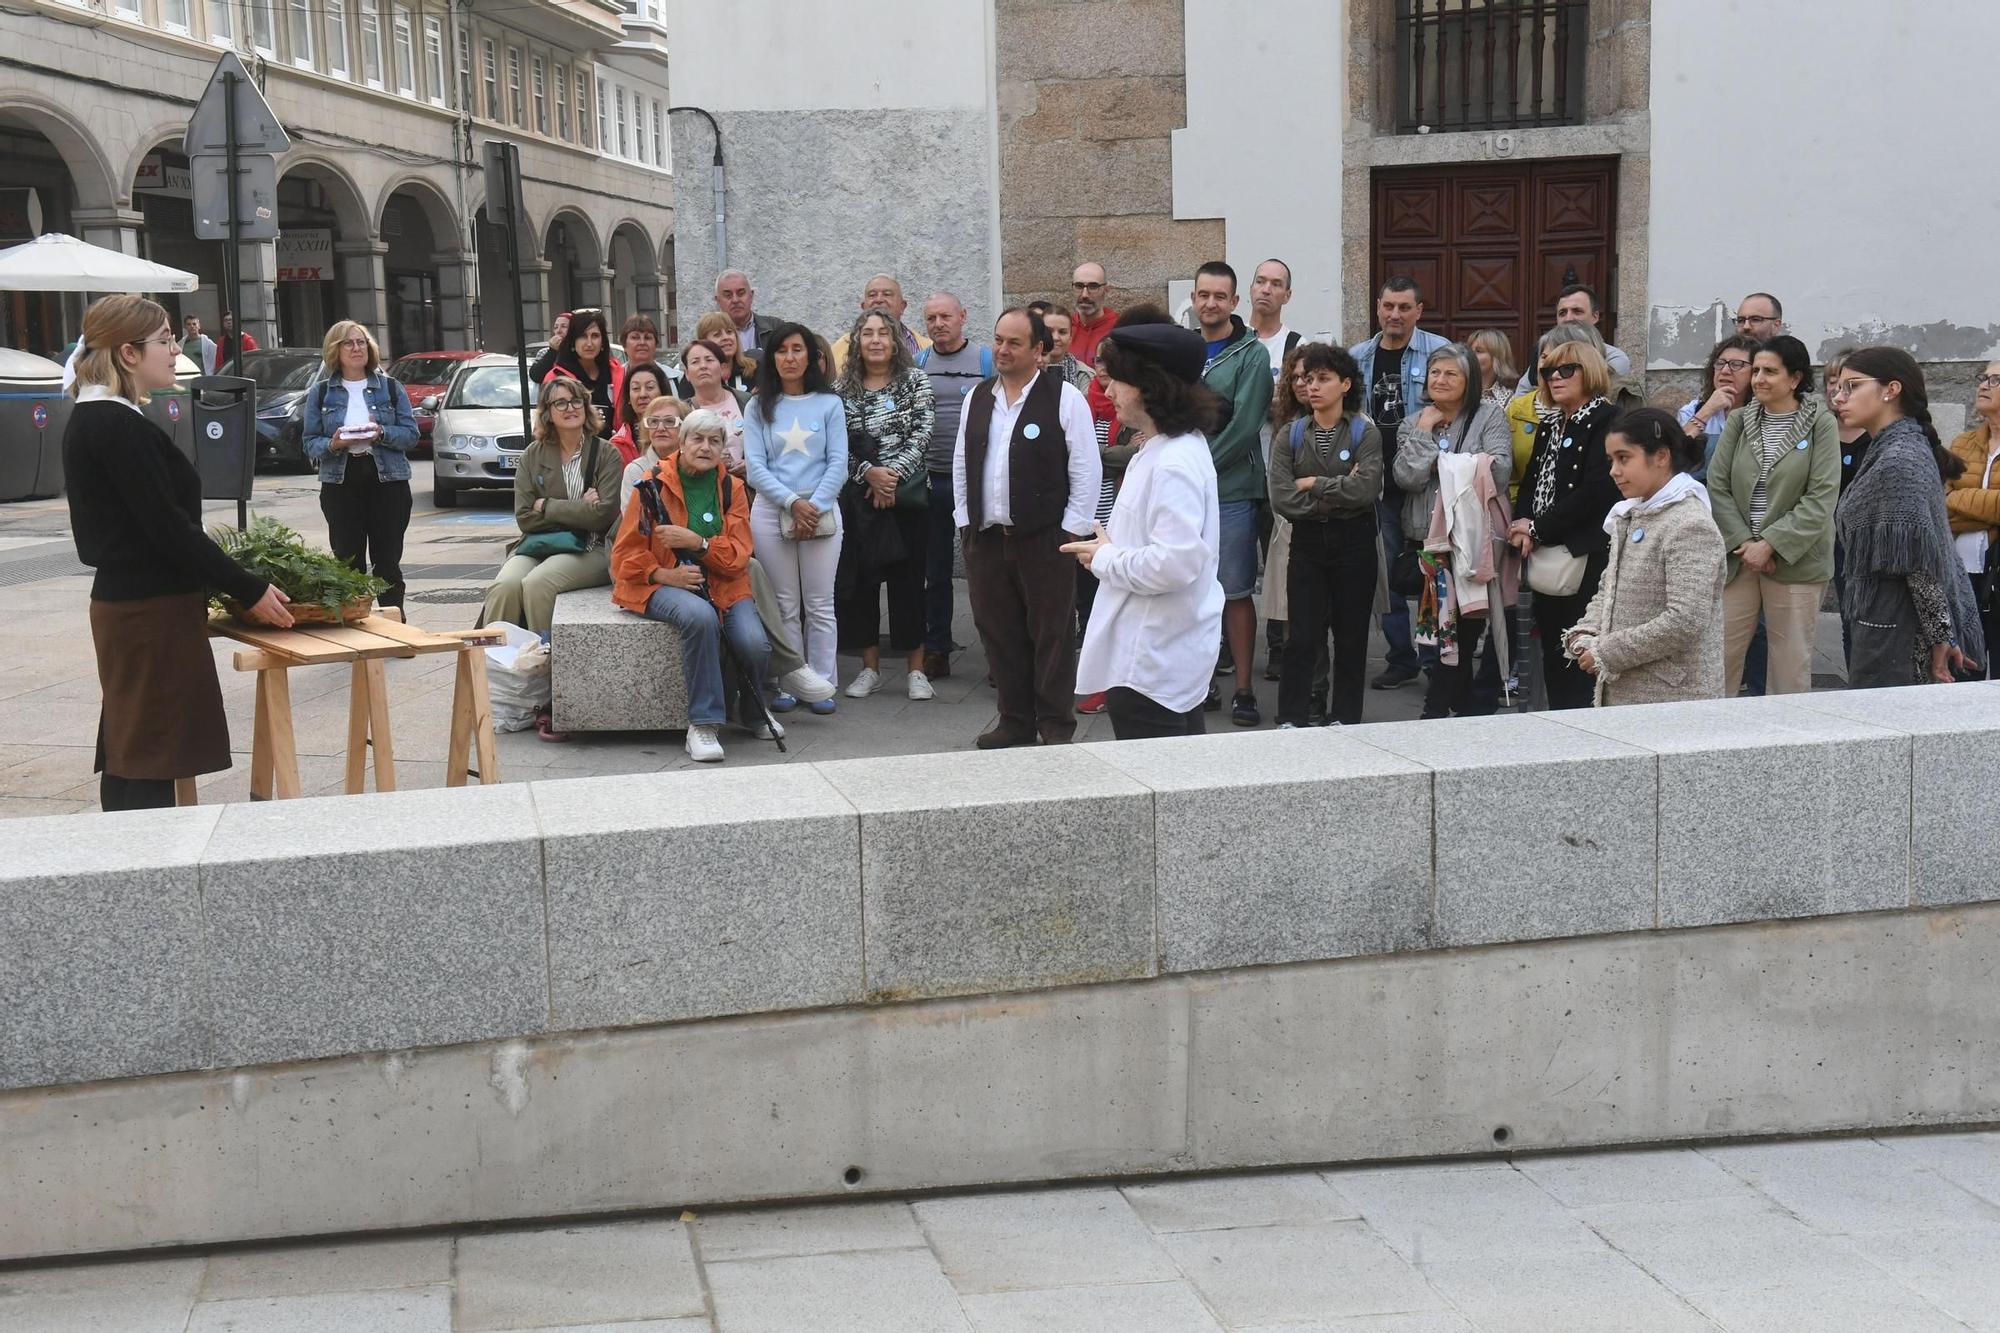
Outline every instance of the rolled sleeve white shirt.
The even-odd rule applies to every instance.
[[[1060,386],[1058,415],[1067,448],[1068,495],[1061,523],[1064,531],[1079,535],[1091,533],[1102,480],[1102,465],[1087,399],[1075,387],[1065,382]],[[1011,524],[1011,440],[1026,398],[1042,372],[1038,371],[1010,403],[1002,381],[994,380],[994,408],[990,422],[982,477],[985,511],[983,527]],[[971,414],[969,409],[961,413],[954,445],[952,473],[955,525],[961,529],[971,526],[966,487],[966,423]]]

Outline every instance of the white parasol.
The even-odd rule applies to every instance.
[[[188,293],[198,289],[197,275],[105,248],[60,233],[48,233],[28,242],[0,251],[0,290],[126,293]]]

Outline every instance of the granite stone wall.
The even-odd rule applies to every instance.
[[[859,313],[859,298],[869,276],[886,270],[901,279],[909,304],[905,322],[921,332],[921,305],[932,290],[950,290],[966,304],[974,336],[991,326],[990,284],[997,263],[990,240],[991,199],[988,117],[983,109],[728,111],[719,116],[726,154],[728,266],[751,274],[759,312],[802,321],[833,342]],[[716,263],[710,169],[714,144],[707,122],[698,116],[674,116],[674,150],[681,207],[676,214],[675,257],[683,333],[712,305]]]

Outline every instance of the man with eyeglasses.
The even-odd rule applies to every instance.
[[[1757,291],[1745,297],[1739,304],[1733,323],[1738,333],[1755,339],[1761,343],[1783,334],[1786,330],[1782,314],[1782,305],[1774,295]]]
[[[1075,316],[1072,325],[1069,355],[1081,365],[1094,367],[1096,351],[1100,341],[1118,322],[1118,313],[1103,306],[1108,292],[1108,277],[1104,265],[1087,261],[1074,269],[1071,283]]]

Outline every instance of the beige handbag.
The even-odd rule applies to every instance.
[[[1536,548],[1526,560],[1526,579],[1532,592],[1551,597],[1570,597],[1578,593],[1584,578],[1588,557],[1575,554],[1566,546],[1545,546]]]

